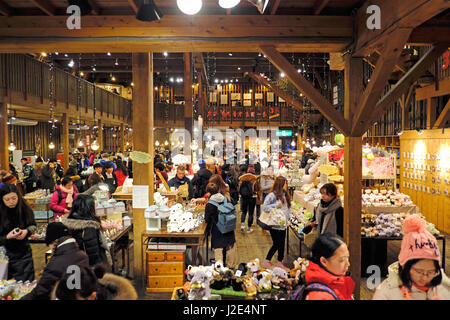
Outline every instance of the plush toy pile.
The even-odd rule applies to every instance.
[[[27,281],[24,283],[21,281],[17,282],[16,280],[7,280],[9,281],[0,280],[0,300],[18,300],[24,296],[32,291],[35,287],[37,283],[36,280],[32,282]]]
[[[288,272],[281,268],[266,269],[261,267],[259,259],[257,258],[246,263],[240,263],[236,269],[225,267],[220,261],[210,266],[189,266],[185,272],[188,283],[185,284],[184,289],[189,300],[208,300],[212,293],[217,293],[248,296],[253,297],[262,292],[271,292],[279,290],[286,292],[293,290],[299,285],[308,265],[308,261],[302,257],[294,261],[294,268]],[[177,295],[180,299],[187,297],[182,292],[178,292]]]
[[[105,235],[107,237],[110,239],[113,238],[119,233],[123,230],[123,224],[122,222],[118,223],[117,221],[109,220],[102,220],[101,225]]]
[[[304,198],[306,200],[304,201],[309,201],[320,200],[321,198],[320,189],[318,188],[310,188]]]
[[[313,214],[305,209],[300,207],[299,205],[294,202],[292,203],[294,204],[291,208],[291,217],[289,222],[292,227],[300,236],[304,235],[303,232],[305,225],[308,221],[312,219],[313,215]]]
[[[188,232],[195,229],[204,223],[204,213],[200,212],[194,212],[184,210],[182,204],[176,204],[170,208],[169,220],[167,224],[167,232]]]
[[[403,222],[407,215],[406,213],[382,214],[374,215],[376,214],[368,214],[363,211],[361,217],[362,221],[361,234],[362,236],[371,237],[401,237],[401,229]]]
[[[409,206],[413,205],[413,203],[408,195],[397,192],[390,190],[384,190],[378,191],[377,189],[373,190],[367,188],[362,196],[362,206],[398,206],[396,207],[404,206]]]

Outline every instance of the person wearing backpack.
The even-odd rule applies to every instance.
[[[236,266],[237,260],[235,240],[236,214],[234,207],[227,199],[224,195],[220,193],[218,185],[210,182],[206,188],[206,192],[210,194],[209,200],[205,207],[205,220],[207,224],[206,233],[211,235],[211,247],[214,251],[215,261],[219,261],[227,265],[228,267],[233,268]]]
[[[64,177],[61,184],[57,186],[55,191],[52,196],[50,203],[50,208],[54,213],[54,221],[57,222],[59,217],[69,213],[72,207],[73,201],[77,198],[78,191],[74,185],[72,179],[69,177]]]
[[[245,230],[245,220],[248,212],[248,217],[247,224],[248,226],[247,233],[253,232],[252,226],[253,224],[255,207],[256,205],[256,194],[254,188],[256,181],[256,176],[252,173],[254,173],[254,168],[249,165],[247,173],[242,175],[239,179],[239,192],[241,199],[241,231],[244,232]]]
[[[355,283],[350,276],[348,269],[350,265],[349,260],[349,252],[347,246],[341,237],[335,234],[330,233],[326,233],[319,236],[312,245],[311,256],[309,259],[309,264],[305,272],[306,292],[304,296],[304,300],[354,300],[352,295],[355,285]]]
[[[194,176],[191,182],[194,189],[194,197],[196,198],[200,198],[204,196],[206,192],[206,186],[208,182],[212,175],[211,171],[206,168],[206,164],[205,160],[201,159],[200,161],[199,159],[199,168],[200,168]]]
[[[27,158],[22,158],[21,160],[23,177],[23,181],[25,185],[25,193],[29,193],[33,191],[34,189],[35,183],[37,183],[38,178],[36,173],[32,165],[28,163],[28,162]]]

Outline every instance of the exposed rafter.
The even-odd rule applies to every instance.
[[[284,72],[286,76],[295,87],[306,96],[309,100],[322,114],[329,121],[337,128],[346,135],[350,132],[349,127],[349,123],[345,120],[343,115],[326,99],[322,95],[313,85],[300,74],[298,73],[296,68],[279,52],[278,52],[274,46],[261,46],[260,49],[267,57],[280,71]]]
[[[449,99],[446,105],[436,121],[433,126],[433,128],[444,128],[447,122],[450,121],[450,99]]]
[[[202,53],[194,53],[195,63],[195,67],[199,69],[200,69],[201,72],[207,84],[209,83],[208,74],[206,69],[206,65]]]
[[[330,0],[316,0],[314,4],[313,10],[315,15],[319,15],[324,8],[325,8],[329,1]]]
[[[0,0],[0,14],[1,14],[5,16],[11,16],[13,11],[12,8],[7,5],[4,1]]]
[[[137,5],[136,5],[134,0],[128,0],[129,5],[131,6],[135,13],[139,12],[138,11],[138,9]]]
[[[270,12],[271,15],[275,15],[277,11],[280,4],[281,0],[273,0],[273,5]]]
[[[56,12],[56,10],[54,6],[48,1],[50,0],[30,0],[32,3],[48,15],[51,16],[55,16]]]

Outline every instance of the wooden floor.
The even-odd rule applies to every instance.
[[[261,261],[265,259],[267,252],[272,244],[270,235],[265,235],[258,226],[254,225],[254,232],[250,234],[240,232],[240,220],[239,218],[236,234],[238,258],[239,262],[245,262],[257,258]],[[36,275],[38,277],[44,266],[44,255],[48,248],[43,244],[32,244]],[[298,258],[299,250],[299,242],[291,233],[289,255],[285,256],[287,267],[293,267],[292,261]],[[401,241],[388,241],[387,261],[388,265],[396,261],[400,248]],[[170,299],[172,293],[159,293],[145,294],[143,290],[139,289],[140,295],[140,299],[149,300],[163,300]],[[373,292],[367,289],[365,277],[361,281],[361,300],[371,300]],[[450,236],[446,235],[447,246],[446,251],[446,272],[449,276],[450,258],[449,242]],[[130,260],[131,265],[133,265],[133,250],[129,250],[131,255]],[[305,256],[307,253],[304,246],[301,254]],[[276,263],[277,255],[276,253],[272,260],[273,263]],[[438,241],[439,245],[441,246],[442,241]],[[136,288],[140,287],[136,283]],[[240,213],[237,214],[240,218]],[[131,277],[133,276],[131,271]]]

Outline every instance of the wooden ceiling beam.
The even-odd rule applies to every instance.
[[[319,15],[322,11],[327,5],[329,1],[330,0],[316,0],[313,7],[314,15]]]
[[[56,10],[54,6],[47,0],[30,0],[33,4],[48,15],[51,16],[55,16],[56,12]],[[29,18],[31,17],[27,17],[25,18]]]
[[[298,73],[296,68],[273,46],[261,46],[260,49],[267,57],[280,71],[284,72],[286,76],[295,87],[306,96],[309,100],[322,114],[329,121],[337,128],[346,135],[350,134],[349,123],[345,120],[343,115],[326,99],[322,95],[314,86],[299,73]]]
[[[275,15],[277,11],[280,4],[281,0],[273,0],[273,5],[270,12],[271,15]]]
[[[374,106],[379,99],[396,64],[402,52],[404,46],[409,37],[412,30],[404,28],[406,29],[397,29],[387,42],[381,55],[378,59],[373,73],[363,95],[360,99],[358,109],[353,119],[351,136],[356,136],[357,132],[361,132],[366,126],[366,122],[369,121]]]
[[[357,13],[357,37],[354,46],[353,57],[364,57],[373,52],[376,48],[380,48],[397,28],[409,28],[414,29],[422,24],[450,7],[449,1],[445,0],[392,0],[388,1],[382,0],[367,0]],[[373,30],[367,29],[367,20],[370,16],[367,12],[367,7],[371,5],[377,5],[381,11],[381,28]]]
[[[450,121],[450,99],[449,99],[446,105],[436,121],[433,126],[434,129],[439,128],[437,129],[444,128],[447,122]]]
[[[0,14],[4,15],[5,16],[11,16],[13,13],[13,9],[7,5],[4,1],[0,0]]]
[[[197,52],[198,53],[193,53],[195,58],[196,63],[195,64],[196,68],[198,68],[200,69],[204,79],[206,83],[209,83],[208,74],[206,69],[206,65],[204,60],[203,53]]]
[[[398,81],[384,97],[377,102],[371,113],[369,121],[365,123],[365,127],[360,130],[361,135],[371,127],[386,111],[390,107],[410,88],[412,84],[416,82],[419,78],[448,48],[450,44],[449,42],[435,45]]]

